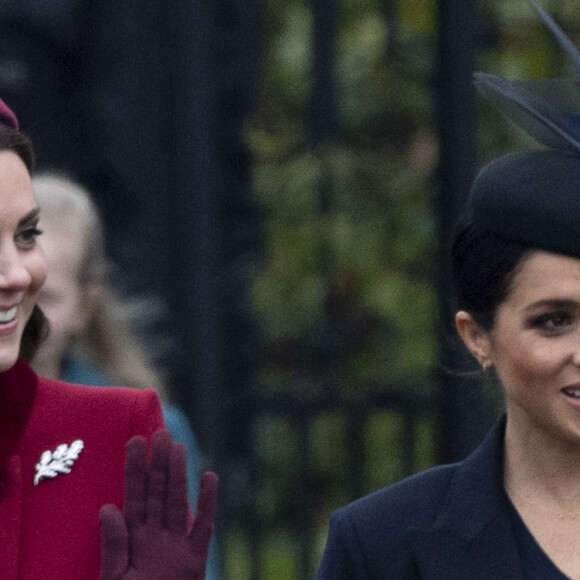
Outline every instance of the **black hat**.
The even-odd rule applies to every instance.
[[[580,156],[556,150],[547,149],[520,153],[507,154],[493,160],[480,171],[473,184],[468,204],[471,219],[476,226],[535,248],[580,257]]]
[[[580,81],[576,79],[544,79],[521,81],[510,81],[496,75],[477,73],[475,77],[476,87],[508,117],[549,149],[504,155],[492,161],[481,170],[474,182],[468,204],[468,211],[475,225],[533,247],[580,257]],[[550,17],[533,2],[529,0],[574,63],[580,74],[580,53]]]

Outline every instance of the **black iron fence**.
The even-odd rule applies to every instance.
[[[422,394],[423,389],[414,388],[394,390],[387,385],[382,393],[364,399],[300,400],[290,397],[257,398],[253,420],[251,471],[254,475],[254,495],[250,518],[243,516],[235,523],[230,519],[227,528],[237,530],[237,535],[226,532],[223,537],[226,554],[225,564],[228,578],[313,578],[320,561],[331,509],[434,463],[436,459],[436,442],[434,438],[436,418],[434,399]],[[245,550],[249,558],[248,568],[240,575],[238,568],[240,560],[232,550],[232,544],[239,550]],[[374,472],[368,468],[374,464]]]
[[[475,107],[471,79],[473,67],[473,7],[468,3],[446,0],[430,7],[438,13],[431,68],[406,71],[411,76],[416,75],[435,105],[440,153],[437,193],[431,203],[440,245],[433,277],[429,279],[439,298],[441,322],[438,329],[439,359],[419,384],[412,383],[415,372],[389,382],[377,376],[370,386],[364,378],[350,375],[344,360],[353,354],[344,347],[349,341],[334,309],[327,307],[311,327],[311,340],[282,340],[288,359],[275,365],[280,352],[270,346],[268,364],[278,370],[262,373],[252,393],[248,422],[248,467],[244,477],[236,470],[225,491],[222,518],[222,541],[226,577],[255,580],[271,578],[308,579],[315,575],[325,541],[328,518],[334,508],[441,460],[453,460],[463,456],[479,442],[489,419],[478,381],[449,373],[445,369],[466,369],[465,354],[452,337],[450,295],[442,256],[451,225],[469,185],[475,165]],[[311,20],[310,89],[304,110],[304,139],[272,162],[282,164],[290,157],[310,152],[321,163],[310,185],[313,202],[305,205],[304,214],[293,222],[296,228],[309,221],[320,223],[316,254],[324,299],[328,300],[337,276],[341,277],[341,260],[327,225],[344,209],[339,174],[332,157],[343,147],[356,157],[356,146],[349,139],[342,124],[340,108],[344,103],[339,75],[339,41],[343,4],[332,0],[310,0],[307,12]],[[385,2],[379,8],[389,30],[383,58],[396,61],[403,45],[403,21],[395,3]],[[391,173],[397,173],[397,160],[385,156],[380,162],[393,166]],[[382,111],[383,116],[404,114],[405,104],[398,110]],[[303,356],[314,368],[307,369],[295,359]],[[396,82],[393,70],[404,67],[404,59],[389,70]],[[346,219],[357,220],[356,205]],[[347,300],[338,302],[340,307],[348,308]],[[354,195],[365,196],[365,186]],[[280,375],[287,374],[286,380],[278,381]]]

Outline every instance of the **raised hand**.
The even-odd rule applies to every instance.
[[[166,431],[157,431],[153,438],[149,464],[147,464],[147,443],[144,437],[136,436],[127,443],[125,494],[123,513],[114,505],[104,505],[100,512],[102,531],[102,547],[101,580],[204,580],[208,546],[212,532],[216,506],[218,477],[212,472],[204,473],[201,481],[194,522],[190,529],[191,516],[188,506],[185,461],[185,452],[182,444],[174,443]]]

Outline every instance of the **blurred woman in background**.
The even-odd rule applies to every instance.
[[[141,389],[154,388],[160,396],[165,425],[175,441],[183,443],[186,450],[190,502],[195,505],[202,469],[201,455],[189,422],[181,410],[168,402],[168,394],[159,372],[151,361],[153,355],[147,352],[147,339],[138,339],[139,325],[146,320],[150,323],[159,313],[160,307],[154,300],[124,300],[112,283],[113,267],[106,255],[103,227],[98,211],[88,191],[79,184],[61,174],[44,172],[33,176],[32,180],[37,201],[41,209],[40,226],[43,232],[40,242],[45,254],[48,269],[46,281],[39,294],[38,303],[50,324],[50,333],[35,355],[31,365],[39,375],[68,382],[96,386],[120,385]],[[217,578],[217,555],[215,545],[211,545],[206,578],[212,580]]]

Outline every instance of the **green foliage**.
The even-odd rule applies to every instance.
[[[308,117],[313,25],[307,2],[267,0],[266,48],[257,111],[248,128],[247,141],[255,159],[254,188],[266,212],[265,261],[254,282],[253,300],[263,328],[265,349],[256,392],[288,394],[304,401],[326,394],[330,380],[335,394],[354,398],[398,387],[398,382],[412,380],[430,390],[429,376],[435,363],[435,312],[434,265],[436,241],[433,180],[438,151],[432,125],[431,70],[433,60],[434,0],[400,4],[399,22],[388,21],[382,4],[373,0],[341,1],[335,67],[340,134],[334,142],[318,143],[309,136]],[[264,578],[295,578],[298,547],[290,531],[297,483],[291,475],[306,453],[310,468],[309,479],[312,558],[315,565],[320,560],[330,511],[352,499],[349,471],[350,418],[339,411],[316,416],[300,426],[278,414],[261,415],[253,425],[254,452],[260,471],[256,510],[267,536],[260,548],[260,571]],[[369,491],[405,475],[410,466],[425,467],[434,461],[432,423],[420,421],[415,432],[414,458],[404,458],[405,424],[396,412],[373,415],[361,424],[366,466],[365,489]],[[231,562],[250,550],[241,539],[232,537],[228,544]],[[301,442],[299,428],[307,429],[307,449]]]
[[[301,1],[284,5],[285,21],[269,28],[274,31],[265,65],[261,103],[247,138],[255,157],[255,187],[267,214],[266,261],[254,284],[254,305],[263,323],[269,353],[300,352],[284,365],[271,358],[265,364],[260,387],[270,390],[295,390],[293,377],[313,374],[308,367],[317,356],[312,337],[325,341],[331,333],[336,340],[335,352],[330,354],[340,371],[339,378],[345,392],[358,392],[368,380],[376,383],[411,374],[424,375],[434,363],[434,298],[432,268],[436,240],[431,179],[436,159],[435,140],[428,122],[431,91],[426,78],[409,78],[388,55],[389,27],[377,3],[341,3],[340,32],[336,40],[336,66],[341,134],[337,142],[313,146],[307,136],[308,79],[312,21],[306,6]],[[405,15],[405,30],[424,27],[424,16],[417,23],[413,11]]]

